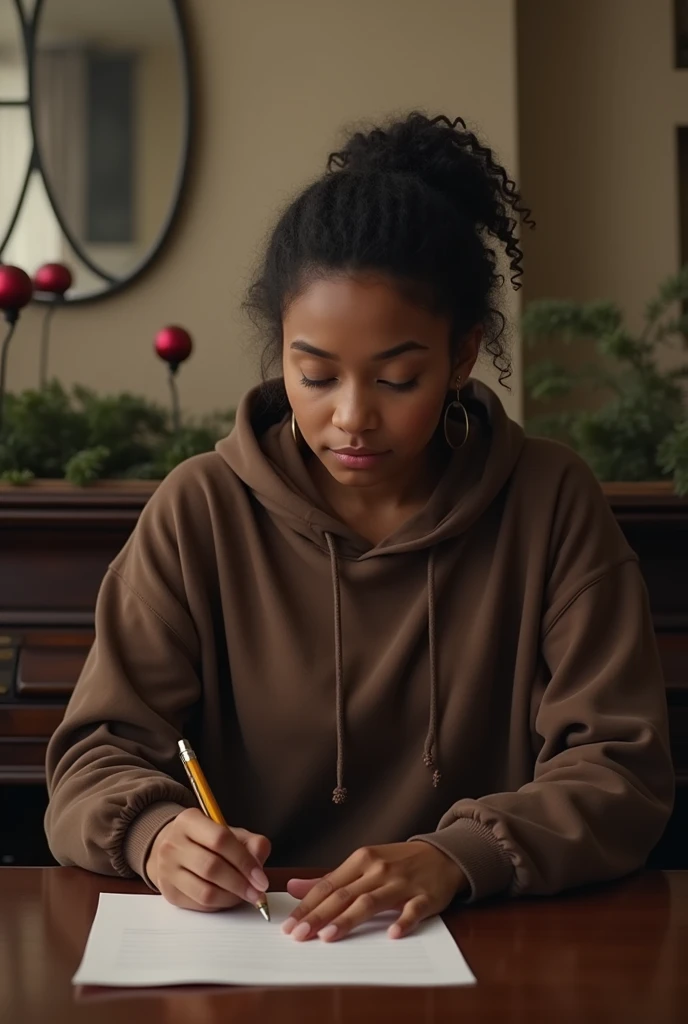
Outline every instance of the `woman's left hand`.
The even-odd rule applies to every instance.
[[[446,854],[423,840],[362,848],[356,851],[337,869],[320,879],[313,880],[291,879],[288,884],[289,893],[302,901],[283,926],[283,931],[298,940],[318,937],[326,941],[342,938],[354,928],[382,911],[399,910],[401,915],[388,931],[391,938],[399,938],[409,933],[420,921],[445,909],[456,894],[469,887],[464,873]]]

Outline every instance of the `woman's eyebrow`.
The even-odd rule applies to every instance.
[[[413,340],[409,340],[377,354],[372,357],[373,361],[384,361],[392,359],[411,351],[427,351],[429,347]],[[296,340],[289,345],[292,350],[300,351],[306,354],[317,357],[334,361],[339,361],[339,357],[325,350],[320,349],[302,340]]]

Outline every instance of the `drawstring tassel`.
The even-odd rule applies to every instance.
[[[433,756],[429,753],[424,753],[423,758],[424,765],[433,772],[432,777],[432,784],[436,789],[441,779],[441,773],[437,768]]]
[[[332,798],[332,802],[337,805],[343,804],[347,799],[348,794],[346,788],[342,786],[337,785],[333,791]]]

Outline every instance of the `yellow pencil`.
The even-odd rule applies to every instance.
[[[191,745],[183,739],[178,742],[179,754],[193,790],[204,813],[218,824],[228,828],[227,824],[217,802],[214,797]],[[270,922],[269,908],[266,896],[262,895],[255,905],[265,919]]]

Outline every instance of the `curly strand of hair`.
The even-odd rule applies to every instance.
[[[496,184],[498,192],[494,196],[494,217],[485,227],[503,243],[510,266],[510,282],[516,292],[522,287],[523,269],[523,253],[516,234],[519,222],[533,229],[535,225],[531,209],[524,204],[519,190],[514,180],[509,177],[504,167],[496,161],[491,147],[483,144],[467,126],[465,120],[459,116],[452,120],[443,113],[427,120],[428,126],[445,128],[453,134],[448,136],[454,148],[461,152],[468,152],[479,161],[487,174]],[[330,154],[328,161],[328,170],[345,168],[351,161],[356,144],[371,146],[371,142],[384,145],[388,134],[381,129],[375,127],[367,136],[360,132],[355,133],[346,150]],[[511,210],[515,217],[510,219],[506,209]]]
[[[496,200],[496,216],[494,224],[487,227],[503,242],[510,263],[511,273],[510,278],[513,289],[518,290],[522,287],[523,267],[523,253],[515,234],[519,221],[533,229],[535,225],[531,209],[523,204],[522,197],[515,182],[508,175],[504,167],[496,162],[492,149],[488,146],[481,143],[475,134],[468,129],[463,119],[459,117],[452,122],[443,114],[431,120],[431,124],[442,124],[455,131],[458,124],[464,130],[463,138],[456,134],[456,146],[461,149],[467,149],[480,160],[488,174],[499,181],[501,195],[504,201]],[[507,206],[518,216],[511,220],[506,214]]]
[[[511,387],[506,382],[513,375],[510,361],[506,355],[504,346],[501,339],[504,334],[506,326],[506,320],[503,314],[497,309],[492,309],[491,314],[492,318],[498,321],[500,325],[494,336],[487,341],[485,345],[485,349],[492,357],[493,365],[498,372],[499,376],[499,383],[510,391]]]

